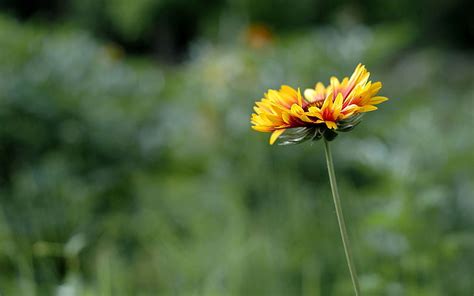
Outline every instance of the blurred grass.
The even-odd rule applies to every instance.
[[[392,98],[351,133],[341,135],[333,144],[340,191],[365,295],[466,295],[474,291],[474,261],[473,136],[474,63],[471,54],[430,47],[413,48],[414,29],[406,25],[370,27],[360,25],[342,28],[327,26],[276,37],[259,49],[251,48],[242,37],[223,44],[202,40],[194,44],[188,62],[171,69],[143,58],[129,57],[115,44],[103,44],[78,29],[21,25],[4,16],[0,20],[0,183],[0,294],[9,295],[350,295],[351,287],[330,196],[321,143],[289,147],[269,147],[266,135],[249,130],[251,107],[267,88],[275,88],[284,83],[303,88],[312,86],[316,81],[350,74],[357,63],[363,61],[372,72],[372,79],[384,81],[383,94]]]

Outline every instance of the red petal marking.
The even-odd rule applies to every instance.
[[[355,85],[355,83],[353,80],[350,85],[349,83],[349,85],[344,92],[342,92],[344,99],[347,98],[348,94],[350,94],[350,92],[354,89]]]

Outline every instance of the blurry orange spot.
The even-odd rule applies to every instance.
[[[262,48],[272,43],[273,39],[273,34],[270,29],[266,26],[262,24],[252,24],[246,29],[245,34],[245,39],[247,44],[251,47],[257,49]]]

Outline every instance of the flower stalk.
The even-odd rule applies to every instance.
[[[325,152],[328,171],[331,189],[337,217],[339,227],[344,249],[347,262],[353,286],[354,290],[356,296],[360,296],[360,289],[356,270],[355,265],[353,261],[352,253],[348,237],[344,219],[338,191],[337,186],[332,156],[328,141],[325,138],[324,142]]]

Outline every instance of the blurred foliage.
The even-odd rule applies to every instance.
[[[311,86],[318,80],[350,74],[360,60],[373,72],[373,79],[384,81],[383,94],[391,98],[379,111],[368,115],[352,133],[341,135],[333,144],[339,185],[364,295],[471,295],[474,290],[474,215],[474,177],[473,98],[474,62],[470,53],[446,51],[431,47],[411,48],[418,35],[411,25],[367,27],[362,25],[328,26],[282,35],[264,35],[256,49],[247,38],[236,38],[220,43],[202,40],[192,45],[188,62],[173,68],[152,64],[148,58],[128,58],[118,45],[99,42],[82,30],[22,24],[3,16],[0,20],[0,214],[0,294],[5,295],[351,295],[351,287],[332,205],[321,143],[287,147],[269,147],[267,135],[251,131],[249,121],[252,105],[266,90],[284,83],[303,88]],[[148,11],[152,1],[136,1],[134,10]],[[124,19],[123,26],[134,33],[134,20]],[[118,15],[123,7],[116,5]]]
[[[0,0],[0,8],[10,12],[22,19],[33,19],[59,23],[71,23],[122,45],[129,51],[141,53],[154,53],[163,60],[170,61],[180,60],[186,53],[191,41],[204,37],[211,38],[224,34],[231,36],[237,31],[218,32],[223,27],[231,28],[236,25],[262,23],[279,32],[283,32],[328,24],[384,24],[405,23],[417,29],[417,42],[423,44],[435,43],[473,49],[474,21],[471,15],[472,1],[462,0],[412,1],[408,0],[360,0],[356,1],[346,0],[301,0],[292,2],[281,0],[208,0],[204,1],[190,0],[54,0],[31,1],[27,0]]]

